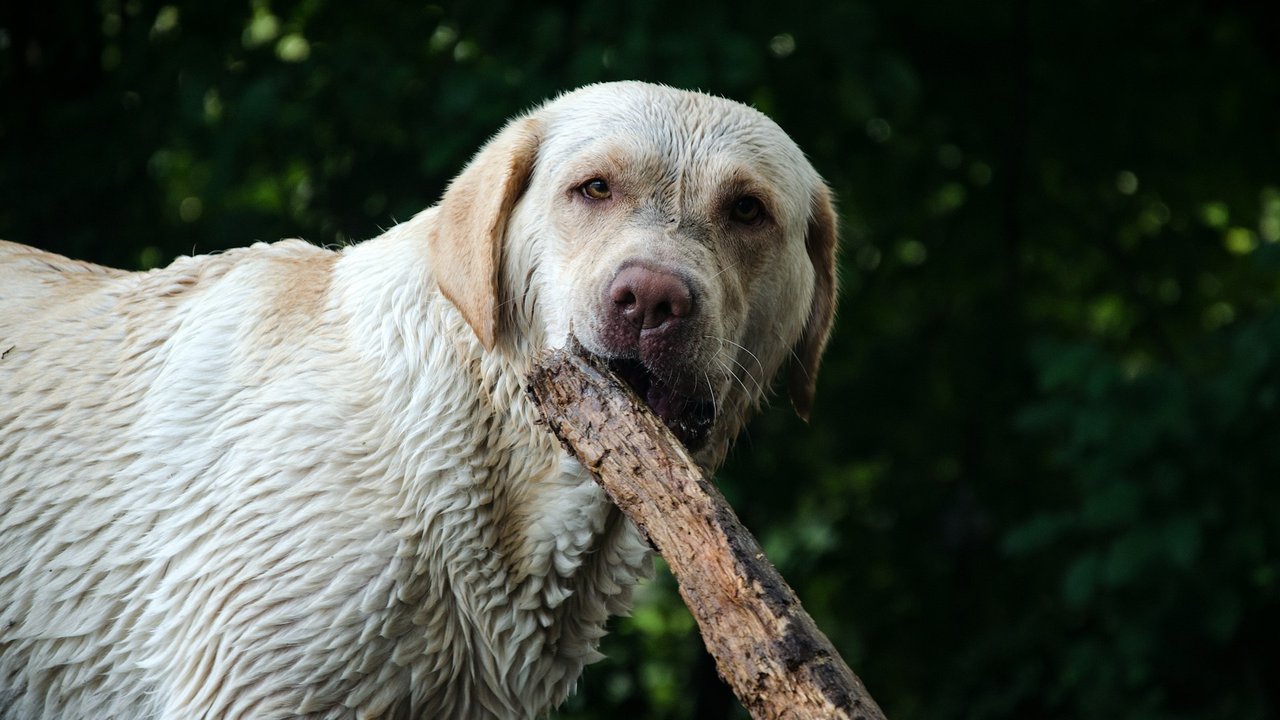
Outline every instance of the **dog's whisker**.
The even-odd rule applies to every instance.
[[[724,338],[722,341],[734,346],[747,354],[756,364],[761,373],[764,374],[764,366],[756,354],[744,346],[731,340]]]
[[[729,353],[717,353],[717,361],[726,374],[730,376],[741,387],[743,391],[749,397],[753,396],[751,392],[738,374],[737,370],[726,363],[722,358],[726,358],[749,375],[749,371],[744,367]],[[716,337],[715,339],[721,343],[721,350],[723,350],[725,343],[725,339]]]
[[[713,280],[718,279],[722,275],[731,270],[736,269],[737,265],[738,264],[734,263],[723,268],[718,272],[714,274],[711,278]]]
[[[713,417],[720,418],[720,409],[718,405],[718,400],[709,373],[704,370],[702,373],[703,377],[708,389],[708,395],[712,407]]]
[[[728,356],[730,361],[741,370],[742,374],[749,378],[755,387],[758,394],[763,394],[764,390],[763,383],[765,379],[753,374],[750,369],[736,358],[732,356]]]
[[[722,359],[718,358],[716,360],[727,375],[731,377],[741,388],[744,394],[749,398],[753,398],[756,394],[751,392],[745,383],[733,368],[728,365]]]
[[[758,357],[740,344],[718,336],[709,335],[705,338],[716,340],[721,343],[721,350],[727,345],[731,345],[747,353],[755,362],[760,371],[760,376],[758,376],[736,358],[734,353],[721,353],[731,362],[745,374],[752,382],[756,389],[754,393],[749,389],[735,370],[721,362],[722,367],[737,380],[748,397],[756,397],[765,393],[763,383],[767,378],[762,377],[765,373],[764,368]]]
[[[763,373],[763,365],[757,356],[749,349],[741,344],[724,337],[713,335],[704,335],[704,339],[713,339],[719,342],[723,345],[730,345],[740,350],[750,356],[760,368]]]
[[[730,357],[730,361],[734,363],[752,382],[756,389],[754,395],[764,395],[764,387],[762,380],[753,375],[749,369],[735,358]]]

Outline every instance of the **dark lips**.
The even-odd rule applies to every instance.
[[[632,359],[609,359],[608,366],[618,377],[628,384],[650,409],[690,451],[696,451],[704,445],[714,420],[714,407],[710,402],[681,394],[655,376],[642,362]]]

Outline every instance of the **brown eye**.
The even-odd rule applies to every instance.
[[[739,199],[733,204],[731,213],[734,220],[741,223],[750,224],[756,222],[761,218],[763,210],[760,202],[754,197],[746,196]]]
[[[584,196],[590,199],[597,200],[604,200],[611,197],[611,191],[606,181],[600,178],[594,178],[581,186],[581,191]]]

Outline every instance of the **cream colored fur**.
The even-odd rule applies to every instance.
[[[167,268],[128,274],[0,241],[0,718],[526,718],[541,715],[563,699],[595,652],[608,615],[627,611],[633,585],[649,571],[647,546],[582,469],[537,423],[521,381],[540,351],[573,338],[600,353],[598,298],[620,264],[634,258],[680,269],[698,290],[700,334],[682,363],[719,410],[700,462],[713,469],[790,355],[793,399],[805,411],[833,309],[835,228],[826,189],[794,144],[763,115],[726,100],[639,83],[618,83],[569,93],[516,120],[485,147],[437,206],[365,243],[334,252],[293,240],[176,261]],[[768,226],[745,229],[725,219],[725,200],[747,191],[761,198],[771,214]],[[606,174],[618,200],[607,212],[580,201],[573,188]]]

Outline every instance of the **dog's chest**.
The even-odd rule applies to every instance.
[[[533,717],[567,696],[584,665],[600,657],[595,649],[608,617],[629,609],[632,586],[649,571],[648,548],[576,461],[557,455],[553,464],[516,454],[482,472],[452,474],[456,481],[440,483],[421,526],[403,528],[385,573],[371,581],[361,601],[363,652],[386,657],[403,671],[393,678],[370,677],[362,682],[403,683],[413,711],[432,717]],[[360,687],[352,695],[378,695],[377,691]]]

